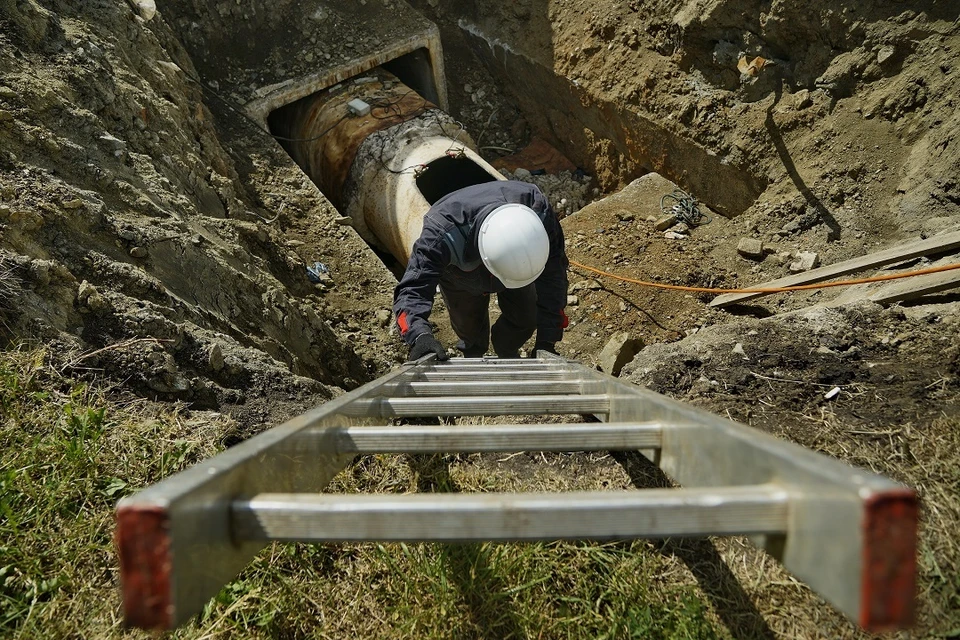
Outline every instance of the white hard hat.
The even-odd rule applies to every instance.
[[[480,227],[478,246],[481,258],[487,269],[509,289],[516,289],[534,282],[543,271],[550,252],[549,239],[543,224],[533,209],[521,204],[505,204],[494,209],[484,220]]]

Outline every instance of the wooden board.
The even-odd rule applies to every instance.
[[[907,243],[882,251],[801,273],[781,278],[748,288],[770,288],[809,284],[825,281],[839,276],[894,263],[906,259],[949,250],[960,247],[960,230],[931,238]],[[710,302],[710,306],[720,307],[767,295],[769,293],[742,293],[721,295]]]
[[[868,298],[872,301],[884,304],[890,304],[920,296],[960,287],[960,270],[940,272],[889,282]]]

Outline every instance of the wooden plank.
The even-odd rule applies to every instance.
[[[960,247],[960,230],[923,240],[907,243],[882,251],[767,282],[750,288],[774,288],[817,283],[847,274],[894,263],[903,260],[939,252],[947,251]],[[720,307],[767,295],[768,293],[721,294],[709,303],[713,307]]]
[[[960,270],[940,272],[889,282],[868,298],[872,301],[884,304],[890,304],[920,296],[960,287]]]

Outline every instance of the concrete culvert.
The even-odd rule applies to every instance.
[[[366,74],[304,98],[271,114],[268,121],[283,146],[368,243],[391,254],[401,265],[406,263],[414,242],[420,234],[423,216],[431,205],[448,193],[467,186],[505,178],[478,155],[474,143],[461,124],[384,69],[378,68]]]

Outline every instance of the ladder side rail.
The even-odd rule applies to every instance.
[[[348,408],[360,398],[377,394],[380,386],[407,375],[418,365],[410,364],[256,436],[122,500],[117,504],[115,538],[119,553],[125,624],[148,629],[171,629],[187,621],[255,556],[263,544],[256,542],[234,544],[230,526],[230,503],[235,497],[270,491],[319,491],[349,462],[353,455],[335,453],[336,445],[321,438],[297,438],[304,430],[325,426],[354,426],[378,424],[377,420],[346,413]]]
[[[795,493],[790,525],[784,537],[761,537],[754,542],[779,559],[785,567],[866,629],[873,631],[911,626],[915,613],[916,561],[919,508],[916,492],[901,484],[753,428],[584,368],[585,389],[599,390],[586,380],[591,377],[605,385],[611,404],[607,419],[614,421],[658,421],[672,426],[664,432],[657,462],[666,473],[683,487],[733,486],[778,483]]]

